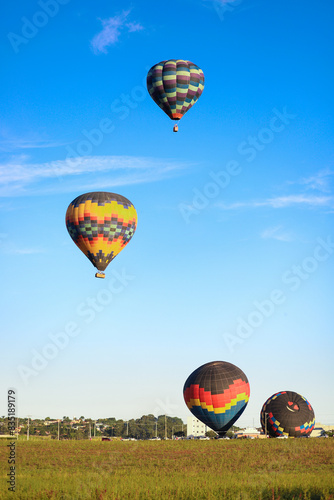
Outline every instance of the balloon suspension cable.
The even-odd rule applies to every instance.
[[[97,272],[95,275],[96,278],[103,278],[101,279],[105,278],[105,273],[101,272]]]

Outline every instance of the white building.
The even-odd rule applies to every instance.
[[[333,423],[332,425],[325,425],[318,422],[315,423],[315,428],[321,428],[326,432],[330,431],[334,431],[334,427]]]
[[[326,434],[325,430],[321,427],[315,427],[311,432],[309,436],[312,438],[315,437],[325,437],[326,435]]]
[[[235,433],[235,437],[237,438],[244,437],[254,438],[258,438],[261,436],[261,432],[255,428],[246,428],[241,430],[240,430]]]
[[[190,415],[187,419],[187,437],[190,436],[195,436],[193,437],[201,436],[205,435],[207,431],[213,430],[207,426],[200,421],[195,417]]]

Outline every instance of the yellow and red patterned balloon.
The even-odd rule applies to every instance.
[[[131,239],[137,227],[137,213],[132,203],[126,198],[118,194],[107,192],[91,192],[79,196],[72,201],[69,206],[66,213],[66,224],[68,232],[75,243],[91,262],[99,271],[104,271],[109,264],[128,243]],[[98,277],[104,277],[103,272],[95,274]]]

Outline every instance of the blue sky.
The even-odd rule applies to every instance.
[[[170,2],[164,6],[151,1],[120,2],[61,0],[9,4],[0,21],[2,58],[0,144],[0,182],[2,278],[2,395],[11,385],[18,389],[18,413],[23,416],[78,416],[130,418],[149,413],[189,416],[182,395],[184,381],[195,368],[209,361],[224,360],[236,364],[247,374],[251,387],[251,400],[239,423],[243,425],[259,425],[259,413],[265,400],[276,391],[293,390],[309,398],[319,422],[334,423],[332,391],[334,233],[333,228],[333,100],[332,31],[333,5],[325,4],[238,0],[227,2],[204,0]],[[105,281],[94,279],[94,269],[69,238],[64,222],[67,205],[81,193],[101,190],[115,192],[130,199],[138,211],[138,228],[131,242],[108,268]],[[172,134],[172,123],[150,98],[145,85],[147,70],[158,61],[174,58],[188,59],[202,68],[206,79],[202,97],[179,123],[179,133]]]

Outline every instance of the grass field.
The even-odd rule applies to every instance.
[[[155,499],[228,499],[232,500],[245,499],[267,500],[300,499],[334,499],[334,439],[300,439],[278,440],[268,440],[192,441],[141,441],[133,442],[69,441],[33,440],[16,442],[16,493],[7,492],[6,475],[9,471],[8,459],[9,453],[8,440],[1,440],[0,445],[1,483],[0,498],[25,499],[31,500],[42,499],[90,500],[95,499]]]

